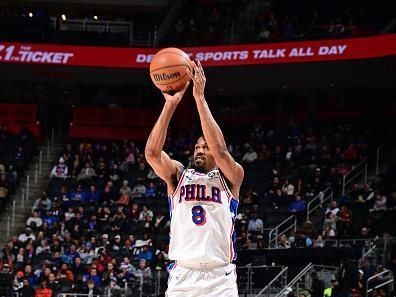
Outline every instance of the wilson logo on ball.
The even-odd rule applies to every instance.
[[[162,74],[155,73],[152,75],[154,80],[157,81],[162,81],[171,80],[176,78],[180,78],[181,76],[180,72],[176,72],[174,73],[169,74],[165,73],[160,73]]]

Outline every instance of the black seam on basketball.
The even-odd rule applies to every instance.
[[[185,66],[191,70],[187,65],[183,64],[173,64],[175,65],[166,66],[159,68],[153,69],[155,70],[150,71],[150,75],[153,71],[154,72],[158,70],[169,68],[179,66]]]
[[[179,81],[184,78],[187,74],[187,73],[180,78],[178,80],[166,83],[154,83],[157,85],[169,85]]]
[[[174,54],[184,58],[184,59],[190,63],[191,61],[189,57],[188,59],[185,57],[186,56],[178,53],[166,51],[167,52],[162,52],[158,54],[157,54],[153,57],[159,56],[163,54]]]

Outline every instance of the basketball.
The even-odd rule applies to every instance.
[[[163,92],[176,92],[182,89],[190,79],[190,78],[186,70],[188,69],[192,70],[190,59],[188,55],[183,51],[177,48],[165,48],[156,53],[151,62],[150,67],[150,76],[155,86]]]

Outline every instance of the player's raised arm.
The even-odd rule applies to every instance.
[[[188,84],[180,91],[172,95],[163,92],[165,99],[165,103],[161,113],[151,132],[146,144],[145,151],[145,156],[147,161],[151,166],[157,175],[167,183],[170,190],[174,189],[177,178],[178,178],[179,170],[182,166],[180,162],[173,160],[162,150],[166,139],[167,131],[170,121],[177,106],[181,100],[188,86]]]
[[[215,159],[217,165],[231,184],[231,188],[235,197],[238,197],[239,193],[239,189],[243,179],[244,171],[241,165],[236,162],[228,151],[227,148],[222,131],[213,117],[210,110],[204,95],[204,92],[206,80],[203,69],[200,63],[192,62],[194,70],[194,74],[188,71],[189,74],[194,83],[193,93],[196,103],[199,115],[204,136],[208,146]]]

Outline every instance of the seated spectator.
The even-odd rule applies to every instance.
[[[32,212],[36,210],[37,211],[44,213],[46,210],[50,210],[52,206],[52,202],[47,196],[46,192],[43,192],[40,197],[40,198],[35,201],[32,208]]]
[[[36,228],[40,228],[43,223],[43,221],[41,217],[39,216],[39,212],[36,210],[34,210],[31,215],[26,222],[26,226],[31,227],[31,224],[34,223]]]
[[[146,192],[145,190],[144,196],[149,198],[152,197],[156,197],[157,193],[157,190],[155,185],[154,182],[149,182],[148,186],[146,188]]]
[[[143,180],[138,178],[135,186],[133,187],[131,196],[133,197],[131,198],[143,197],[146,191],[146,188],[143,183]]]
[[[87,296],[92,296],[101,295],[102,293],[100,289],[96,286],[94,281],[93,280],[89,280],[87,283],[87,287],[83,290],[83,293],[89,295]],[[111,296],[113,296],[112,294]]]
[[[152,276],[151,268],[148,266],[147,265],[147,261],[144,259],[140,259],[138,268],[136,270],[134,274],[135,277],[138,278],[143,278],[143,281],[147,281],[151,280]]]
[[[22,243],[26,243],[29,239],[35,241],[36,239],[36,237],[32,231],[33,230],[29,227],[28,227],[24,230],[26,231],[18,236],[18,241]]]
[[[242,163],[248,164],[253,162],[258,158],[257,153],[252,146],[249,146],[248,150],[247,151],[243,156],[242,159]]]
[[[63,179],[67,178],[68,174],[68,168],[65,163],[65,161],[63,157],[62,156],[59,160],[58,164],[55,165],[52,170],[50,174],[50,178],[56,177],[57,178],[63,178]]]
[[[83,190],[83,188],[81,184],[78,184],[75,190],[76,191],[71,192],[70,195],[70,203],[73,205],[78,205],[82,203],[87,200],[86,195],[87,197],[87,192]]]
[[[100,192],[97,190],[95,185],[91,185],[90,188],[89,192],[86,194],[84,203],[94,204],[95,205],[99,203],[100,197]]]
[[[45,279],[40,282],[40,288],[37,289],[35,295],[35,297],[52,297],[53,292],[52,291],[52,290],[48,288],[47,283],[47,282]]]
[[[286,234],[282,234],[279,239],[278,246],[278,248],[290,248],[291,246],[287,237]]]
[[[119,193],[120,191],[120,195],[124,195],[123,194],[130,196],[132,194],[132,190],[129,186],[129,182],[126,180],[123,181],[123,186],[121,187]]]
[[[248,227],[248,231],[251,233],[261,233],[263,230],[264,229],[263,222],[259,217],[258,219],[258,214],[257,212],[253,212],[251,215],[251,219],[249,220]]]
[[[121,289],[119,285],[117,283],[117,279],[116,277],[112,277],[110,280],[109,285],[105,287],[104,294],[106,296],[119,297],[123,296],[121,294]]]
[[[139,252],[138,258],[139,260],[144,259],[148,262],[151,262],[153,257],[153,253],[149,250],[148,245],[144,245],[143,248],[143,250]]]
[[[78,176],[77,175],[77,179],[78,181],[87,180],[91,180],[96,174],[95,169],[90,166],[92,165],[88,162],[86,162],[85,165],[86,166],[82,169],[81,170]]]
[[[327,240],[328,239],[335,239],[336,237],[336,233],[335,229],[332,228],[330,223],[329,223],[325,224],[322,234],[323,238],[323,239]]]
[[[143,205],[143,208],[139,215],[139,221],[142,222],[146,223],[148,222],[152,222],[154,216],[152,211],[145,205]]]
[[[116,204],[120,206],[128,206],[130,202],[130,196],[124,193],[123,194],[122,193],[120,197],[116,202]]]
[[[316,239],[314,240],[313,245],[314,248],[318,247],[319,248],[323,248],[325,245],[325,243],[323,239],[322,235],[318,235]]]
[[[383,211],[387,209],[387,197],[383,195],[379,194],[381,193],[376,193],[375,196],[373,207],[370,211]]]
[[[301,222],[305,213],[306,207],[306,201],[301,199],[301,195],[300,193],[296,193],[295,196],[295,201],[292,203],[290,205],[288,209],[289,213],[296,215],[298,221]]]

